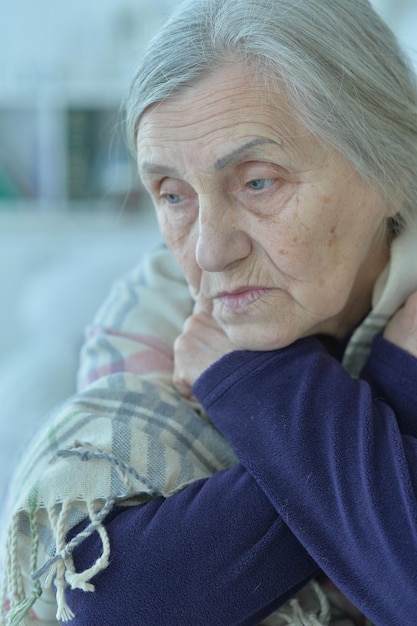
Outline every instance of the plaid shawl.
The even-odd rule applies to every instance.
[[[227,442],[212,424],[199,405],[178,395],[171,383],[173,360],[172,345],[192,307],[192,299],[179,269],[167,251],[161,249],[116,284],[109,298],[98,313],[83,348],[77,394],[55,410],[22,459],[9,490],[10,494],[3,522],[2,551],[4,611],[0,623],[12,625],[39,622],[51,625],[71,620],[73,616],[65,601],[64,590],[68,586],[90,592],[95,591],[90,579],[109,564],[110,547],[103,521],[115,504],[138,505],[160,495],[168,497],[192,482],[234,465],[237,461]],[[372,312],[353,335],[347,350],[344,365],[354,377],[358,374],[368,355],[373,337],[382,330],[391,316],[417,287],[417,257],[416,234],[405,233],[394,241],[390,263],[375,286]],[[336,614],[322,589],[314,581],[263,624],[337,624]],[[103,553],[93,566],[82,572],[75,571],[72,554],[76,546],[94,531],[100,535]],[[88,526],[70,541],[66,540],[69,530],[87,518]]]

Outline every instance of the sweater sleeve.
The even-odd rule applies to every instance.
[[[395,412],[397,421],[402,434],[417,437],[417,413],[416,409],[417,397],[416,383],[417,379],[417,358],[378,335],[374,340],[370,357],[362,373],[362,377],[369,382],[372,387],[375,396],[388,403]]]
[[[194,624],[200,626],[257,624],[295,593],[318,570],[316,565],[279,517],[260,488],[242,466],[238,465],[230,470],[219,472],[209,479],[196,482],[167,499],[158,498],[141,507],[118,509],[106,523],[112,548],[112,558],[108,567],[93,579],[96,588],[94,593],[66,590],[67,600],[75,615],[72,626],[119,626],[123,624],[144,624],[150,626]],[[97,536],[90,536],[75,552],[75,567],[84,570],[100,555],[100,541]]]
[[[327,354],[317,339],[308,338],[280,351],[259,353],[238,351],[225,356],[198,379],[193,391],[232,446],[240,461],[252,475],[294,534],[325,572],[356,606],[379,626],[390,626],[414,623],[417,613],[417,452],[416,427],[409,424],[417,419],[416,406],[417,386],[408,384],[408,397],[400,401],[391,381],[384,391],[381,361],[386,359],[389,346],[383,344],[384,358],[377,345],[367,367],[368,380],[353,380],[343,369],[338,362]],[[395,379],[417,380],[417,359],[404,359],[402,354],[397,360],[397,370],[389,373]],[[407,415],[399,418],[390,403]],[[379,386],[375,392],[371,380]]]
[[[317,571],[317,566],[279,517],[266,496],[243,466],[238,466],[195,483],[167,499],[158,498],[142,507],[120,509],[106,523],[111,543],[111,562],[95,580],[95,593],[67,589],[68,602],[77,617],[71,622],[74,626],[141,624],[149,626],[194,624],[199,626],[255,624],[285,601]],[[167,250],[161,249],[116,283],[109,297],[95,317],[83,349],[79,377],[80,387],[85,388],[99,378],[112,389],[112,375],[134,374],[153,378],[161,384],[171,385],[173,361],[172,345],[192,307],[190,293],[181,273]],[[95,535],[83,541],[74,554],[77,571],[84,571],[101,553],[100,539]]]

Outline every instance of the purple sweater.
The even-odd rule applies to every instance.
[[[95,578],[96,592],[67,591],[67,599],[76,614],[73,626],[117,626],[121,624],[215,626],[257,624],[293,594],[320,569],[378,626],[405,626],[417,623],[417,384],[417,359],[378,337],[361,380],[352,380],[335,358],[331,357],[317,338],[308,338],[282,350],[270,352],[237,351],[222,358],[198,379],[193,391],[235,451],[240,463],[235,467],[193,484],[169,499],[159,498],[142,507],[114,511],[107,524],[113,552],[110,566]],[[75,555],[75,567],[85,569],[100,554],[100,543],[94,535],[81,545]]]

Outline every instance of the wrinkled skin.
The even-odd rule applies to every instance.
[[[207,368],[227,353],[233,351],[235,347],[224,332],[209,313],[198,310],[188,318],[184,326],[183,332],[177,339],[174,346],[175,358],[174,385],[186,397],[190,397],[192,385]],[[384,337],[391,342],[417,358],[417,292],[415,292],[407,300],[403,307],[398,310],[385,329]]]
[[[389,245],[384,224],[396,211],[386,205],[378,191],[364,182],[350,164],[334,149],[318,140],[294,117],[283,93],[261,93],[249,70],[230,63],[178,95],[148,109],[142,117],[138,131],[138,164],[141,177],[154,202],[162,236],[181,266],[194,294],[197,308],[175,345],[175,383],[185,395],[199,374],[226,352],[236,349],[265,350],[284,348],[300,338],[319,333],[341,338],[369,311],[373,284],[389,259]],[[387,338],[407,349],[412,342],[409,329],[413,315],[408,303],[387,328]]]

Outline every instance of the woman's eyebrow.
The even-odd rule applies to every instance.
[[[159,175],[175,177],[179,177],[179,172],[175,168],[168,166],[156,164],[151,162],[145,161],[140,166],[139,171],[142,177],[144,174]]]
[[[275,146],[282,146],[278,141],[267,138],[256,138],[245,143],[234,150],[230,153],[220,158],[215,161],[215,170],[222,170],[240,160],[245,154],[249,154],[252,149],[259,146],[267,144],[271,144]],[[158,175],[176,177],[181,177],[177,169],[170,166],[145,161],[140,166],[140,173],[142,177],[145,174],[154,175]]]
[[[277,146],[282,146],[278,141],[267,138],[256,138],[246,143],[234,150],[229,154],[225,156],[218,159],[215,163],[215,170],[221,170],[235,163],[241,159],[243,155],[250,152],[251,149],[258,146],[266,144],[271,144]]]

